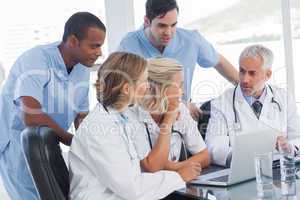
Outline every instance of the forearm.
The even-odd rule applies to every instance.
[[[224,57],[220,54],[220,58],[219,62],[215,67],[216,70],[225,78],[230,82],[236,85],[239,81],[239,77],[238,72],[232,64]]]
[[[78,113],[74,121],[74,126],[76,130],[77,130],[80,124],[83,120],[88,114],[88,112],[80,112],[82,113]]]
[[[206,168],[210,166],[211,160],[210,155],[207,149],[204,150],[194,155],[187,160],[192,161],[200,163],[202,168]]]
[[[151,172],[155,172],[164,169],[166,164],[168,161],[169,152],[170,148],[171,130],[172,122],[169,117],[165,117],[162,122],[160,126],[160,130],[159,137],[158,137],[154,146],[148,155],[141,163],[143,168],[147,171]]]
[[[169,150],[170,142],[170,133],[166,134],[163,134],[161,132],[154,146],[148,155],[142,162],[142,166],[146,171],[151,172],[155,172],[164,169],[165,166],[168,161]]]
[[[210,163],[211,163],[211,159],[209,153],[207,149],[206,149],[194,155],[188,159],[184,161],[180,162],[176,162],[168,161],[165,166],[165,170],[176,171],[177,171],[187,163],[192,162],[200,163],[202,168],[206,168],[209,167]]]
[[[163,169],[171,171],[176,171],[180,169],[183,165],[183,162],[177,162],[167,161],[166,165],[165,163],[165,168]]]
[[[51,118],[45,113],[42,111],[42,107],[40,103],[35,99],[29,96],[25,96],[21,97],[21,105],[24,123],[28,126],[38,126],[43,125],[47,126],[55,131],[55,133],[58,137],[60,141],[67,145],[70,145],[71,143],[72,138],[72,134],[70,134],[64,130]]]
[[[43,125],[53,129],[59,140],[63,142],[64,144],[69,145],[71,144],[72,135],[63,129],[47,115],[45,113],[41,113],[39,114],[24,114],[24,121],[27,127],[28,126],[39,126]]]

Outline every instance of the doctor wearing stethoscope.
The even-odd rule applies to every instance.
[[[69,155],[70,187],[70,199],[79,199],[100,200],[104,199],[117,200],[132,200],[159,199],[163,198],[175,190],[185,187],[185,182],[195,179],[199,175],[200,171],[195,168],[187,167],[176,172],[172,171],[160,171],[153,173],[142,173],[140,166],[140,158],[132,140],[132,134],[141,134],[138,121],[125,113],[129,105],[134,105],[140,97],[144,95],[147,88],[147,61],[137,55],[121,52],[115,52],[109,56],[107,60],[103,63],[99,71],[96,86],[98,104],[88,115],[81,124],[73,139]],[[166,135],[170,134],[170,130],[165,130]]]
[[[212,156],[213,163],[225,166],[230,163],[231,155],[231,148],[234,143],[234,136],[254,130],[258,132],[265,130],[273,129],[280,133],[284,137],[288,136],[288,140],[295,145],[300,144],[295,137],[300,136],[300,118],[297,112],[296,104],[286,91],[273,85],[267,84],[267,81],[271,78],[272,72],[271,68],[273,61],[273,53],[268,49],[260,45],[252,45],[243,50],[239,59],[239,73],[240,83],[234,88],[229,89],[220,96],[211,102],[211,117],[208,125],[206,139],[209,151]],[[257,139],[263,139],[263,135],[262,137]]]
[[[199,163],[203,169],[210,165],[210,157],[206,146],[197,128],[197,123],[192,118],[187,107],[181,102],[181,100],[183,93],[183,72],[182,65],[176,60],[168,58],[153,58],[148,60],[149,88],[139,107],[132,109],[133,112],[138,116],[138,120],[145,126],[146,133],[145,131],[144,137],[148,141],[146,144],[135,139],[137,145],[139,149],[145,149],[141,152],[148,152],[153,153],[157,144],[161,143],[159,138],[167,136],[161,135],[160,128],[163,124],[162,121],[169,112],[169,108],[176,104],[177,109],[173,111],[177,117],[171,125],[170,142],[164,146],[169,146],[168,151],[168,161],[164,164],[163,169],[166,169],[176,171],[185,166],[195,163]],[[153,171],[153,169],[146,164],[141,164],[146,171]]]

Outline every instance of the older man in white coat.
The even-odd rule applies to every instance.
[[[231,158],[232,139],[233,135],[244,133],[251,130],[260,131],[272,128],[278,131],[292,143],[296,150],[299,148],[300,140],[296,137],[300,136],[300,117],[297,111],[296,104],[290,96],[285,90],[272,85],[266,84],[272,74],[271,68],[273,61],[273,53],[266,47],[259,45],[252,45],[243,50],[239,59],[239,73],[240,83],[234,88],[229,89],[216,99],[211,102],[211,117],[208,125],[206,139],[209,151],[211,154],[213,163],[224,166],[229,165]],[[259,139],[264,139],[263,136]]]

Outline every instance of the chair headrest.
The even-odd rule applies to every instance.
[[[40,195],[41,199],[62,200],[67,198],[69,190],[69,177],[68,170],[65,163],[63,158],[61,152],[58,139],[55,132],[51,129],[45,126],[40,126],[36,127],[27,127],[22,133],[22,144],[25,157],[36,187]]]

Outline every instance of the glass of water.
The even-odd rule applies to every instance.
[[[256,176],[257,190],[257,194],[258,198],[263,199],[271,199],[274,197],[273,180],[273,173],[272,166],[273,158],[273,154],[272,152],[268,152],[266,153],[255,153],[255,157],[254,159]]]
[[[293,147],[288,141],[286,138],[281,138],[278,140],[278,144],[280,155],[281,153],[280,160],[280,165],[281,185],[281,192],[283,196],[292,196],[296,195],[296,172],[294,156],[294,152]]]

